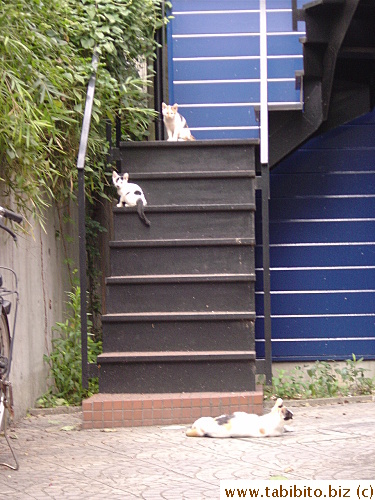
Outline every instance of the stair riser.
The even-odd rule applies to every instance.
[[[137,213],[132,209],[125,209],[120,209],[115,213],[114,222],[115,240],[153,240],[176,239],[225,238],[248,238],[249,234],[254,235],[254,212],[246,210],[192,212],[145,212],[151,223],[151,227],[145,226],[140,220]]]
[[[233,170],[239,171],[243,170],[251,172],[255,171],[255,155],[253,146],[221,146],[218,144],[212,147],[197,143],[188,145],[182,144],[171,144],[155,143],[144,148],[141,148],[134,144],[124,145],[120,152],[123,166],[121,170],[130,174],[164,172],[213,172]]]
[[[242,204],[254,204],[254,179],[250,178],[240,178],[184,179],[134,180],[130,174],[130,181],[138,183],[143,189],[148,205],[162,206],[169,205],[189,205],[220,204],[229,204],[233,203]]]
[[[192,311],[199,312],[222,311],[255,311],[254,296],[254,283],[246,282],[226,282],[188,283],[182,283],[125,284],[113,285],[107,284],[107,313],[160,312],[184,312]]]
[[[230,273],[254,274],[254,247],[246,245],[229,245],[224,246],[149,247],[121,248],[112,248],[110,252],[111,276],[132,275],[154,275],[191,274]]]
[[[254,333],[254,321],[241,320],[237,321],[159,321],[115,322],[106,322],[103,316],[103,352],[137,352],[176,351],[255,350]]]
[[[99,391],[103,393],[166,393],[193,392],[207,391],[212,392],[235,391],[255,391],[255,363],[248,360],[241,361],[189,362],[147,363],[100,363]]]

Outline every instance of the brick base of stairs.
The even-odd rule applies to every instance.
[[[180,424],[191,424],[198,418],[202,416],[218,416],[222,414],[229,414],[235,411],[243,411],[248,413],[263,414],[263,394],[262,390],[245,392],[219,392],[160,394],[113,394],[99,393],[84,401],[82,405],[83,415],[83,429],[95,429]]]

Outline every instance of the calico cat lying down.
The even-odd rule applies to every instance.
[[[185,118],[178,112],[178,104],[176,103],[172,106],[168,105],[163,102],[162,107],[163,120],[167,131],[168,137],[167,141],[181,141],[196,140],[191,133]]]
[[[279,436],[284,432],[290,430],[285,427],[285,422],[293,418],[293,413],[283,405],[283,400],[279,397],[270,413],[260,416],[243,412],[236,412],[231,415],[223,415],[215,418],[209,417],[200,417],[185,434],[190,437],[234,438],[237,437],[258,437]]]

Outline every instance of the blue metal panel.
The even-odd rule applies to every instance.
[[[179,81],[204,80],[222,80],[245,79],[260,79],[260,74],[259,59],[239,60],[223,60],[219,66],[216,61],[209,60],[177,61],[174,62],[175,79],[175,83]]]
[[[249,122],[249,116],[254,114],[252,108],[260,104],[260,49],[259,45],[260,7],[259,0],[177,0],[173,2],[172,19],[168,26],[168,39],[169,103],[177,102],[181,106],[180,111],[185,116],[197,139],[250,138],[259,138],[259,123]],[[301,92],[295,88],[295,71],[303,69],[302,48],[299,39],[302,33],[292,32],[292,17],[291,2],[268,2],[267,20],[269,36],[268,43],[270,54],[268,62],[269,80],[268,89],[269,101],[283,107],[291,107],[301,106]],[[218,114],[213,105],[224,105]],[[245,109],[239,111],[239,104]],[[205,120],[201,123],[202,114]]]
[[[234,57],[259,56],[259,36],[252,34],[244,35],[221,37],[207,37],[185,38],[180,38],[176,35],[170,39],[169,45],[172,49],[174,59],[183,58],[222,57]],[[173,69],[174,62],[169,59],[169,63]],[[171,81],[173,81],[173,73]],[[170,57],[172,55],[169,51]]]
[[[206,0],[173,0],[173,11],[182,12],[202,11],[223,10],[227,10],[231,8],[239,10],[259,9],[259,0],[228,0]],[[277,3],[280,0],[275,0]],[[270,0],[273,2],[274,0]],[[289,5],[290,8],[290,2]]]
[[[173,27],[173,31],[179,35],[212,34],[252,33],[259,32],[259,11],[244,11],[228,13],[224,11],[221,13],[214,12],[210,13],[188,14],[180,15],[174,11]]]
[[[375,177],[374,112],[362,118],[310,141],[279,165],[271,174],[270,226],[271,298],[273,345],[273,360],[349,359],[353,353],[368,359],[375,359]],[[256,224],[257,247],[256,252],[257,279],[256,284],[256,321],[257,355],[263,356],[263,320],[262,267],[260,214],[258,210]]]

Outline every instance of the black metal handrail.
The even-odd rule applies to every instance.
[[[96,375],[94,371],[98,367],[93,364],[89,365],[88,361],[87,342],[87,328],[88,324],[87,319],[87,296],[86,255],[86,238],[85,215],[85,193],[84,170],[85,162],[92,112],[96,81],[96,76],[99,59],[98,53],[94,50],[92,61],[92,73],[88,85],[79,148],[77,161],[78,179],[79,239],[80,291],[81,290],[80,298],[81,316],[81,344],[82,366],[82,387],[88,389],[88,381],[89,375]],[[89,369],[91,369],[91,373],[89,374]]]

